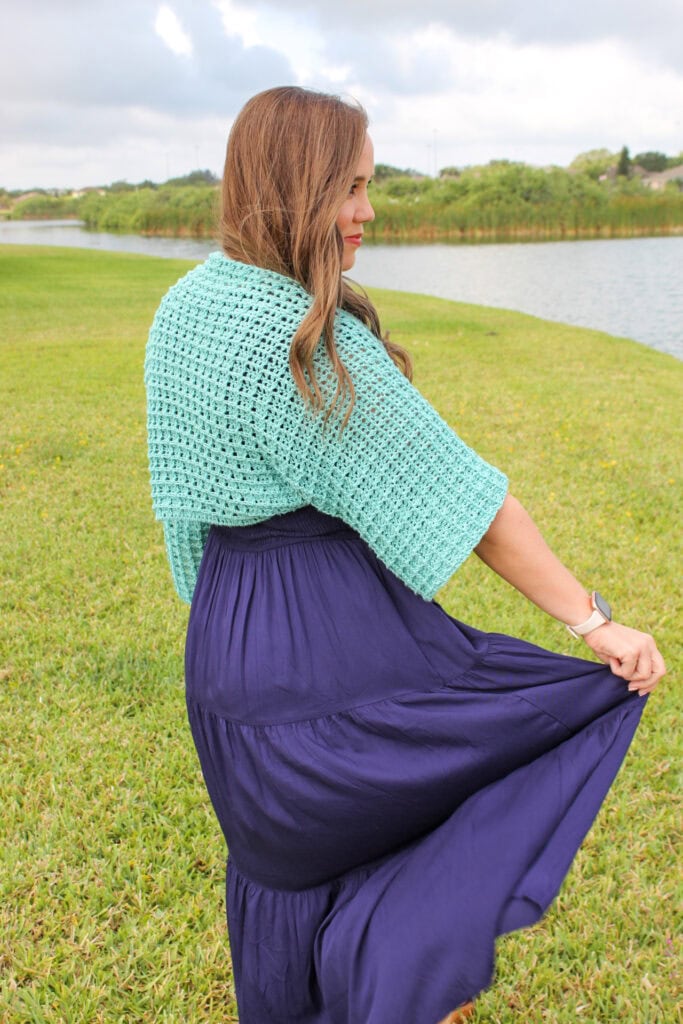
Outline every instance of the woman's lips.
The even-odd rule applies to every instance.
[[[348,244],[356,246],[360,246],[362,242],[362,235],[358,234],[360,235],[346,236],[344,240]]]

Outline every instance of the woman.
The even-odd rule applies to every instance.
[[[364,111],[330,96],[286,87],[264,92],[247,103],[230,133],[223,184],[222,248],[173,287],[161,304],[150,335],[146,365],[152,491],[179,594],[192,603],[186,646],[187,708],[206,783],[228,845],[227,910],[241,1024],[432,1024],[463,1019],[472,998],[491,981],[495,936],[538,920],[553,898],[624,757],[647,696],[665,671],[652,638],[613,621],[604,598],[589,594],[551,552],[499,472],[466,447],[411,385],[409,357],[382,337],[375,308],[344,281],[373,212],[367,195],[374,160]],[[513,638],[480,632],[449,618],[431,598],[472,551],[537,605],[581,635],[600,662],[556,655]]]

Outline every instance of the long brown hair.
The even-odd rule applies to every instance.
[[[228,257],[283,274],[299,282],[313,297],[312,305],[295,333],[289,353],[289,365],[298,388],[305,400],[318,410],[324,409],[324,399],[314,370],[313,357],[322,336],[337,382],[336,391],[325,411],[326,419],[338,405],[345,409],[344,426],[354,405],[354,383],[338,355],[334,335],[335,308],[344,308],[364,323],[383,343],[392,359],[410,379],[412,368],[408,353],[382,336],[378,314],[368,297],[354,290],[342,276],[343,239],[335,224],[339,209],[347,197],[365,141],[368,121],[364,109],[333,96],[294,86],[268,89],[249,100],[236,119],[229,137],[223,178],[220,235],[223,250]]]

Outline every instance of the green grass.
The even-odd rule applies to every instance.
[[[5,1024],[120,1022],[222,1024],[237,1020],[223,912],[224,847],[206,797],[185,719],[181,660],[186,610],[173,595],[159,528],[151,516],[147,473],[142,369],[146,332],[160,295],[190,264],[135,256],[10,246],[0,248],[0,564],[0,696],[3,869],[0,878],[0,1020]],[[410,295],[376,292],[386,326],[414,352],[417,383],[465,438],[510,475],[513,491],[529,506],[554,546],[585,582],[608,593],[622,619],[655,631],[672,669],[680,657],[680,420],[683,368],[677,360],[627,341],[511,313]],[[678,822],[676,765],[681,700],[671,682],[655,694],[627,763],[551,912],[539,926],[499,943],[498,984],[479,1000],[476,1021],[493,1024],[675,1022],[680,928],[674,846]],[[561,651],[572,648],[567,634],[471,559],[440,595],[448,610],[479,626],[514,631]]]

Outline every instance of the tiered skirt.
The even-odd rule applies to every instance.
[[[189,718],[206,784],[228,846],[227,895],[228,926],[241,1024],[433,1024],[491,983],[496,936],[536,922],[549,907],[619,768],[646,703],[601,664],[549,652],[524,641],[467,627],[409,590],[344,522],[307,508],[247,528],[211,528],[187,626],[186,671]]]

